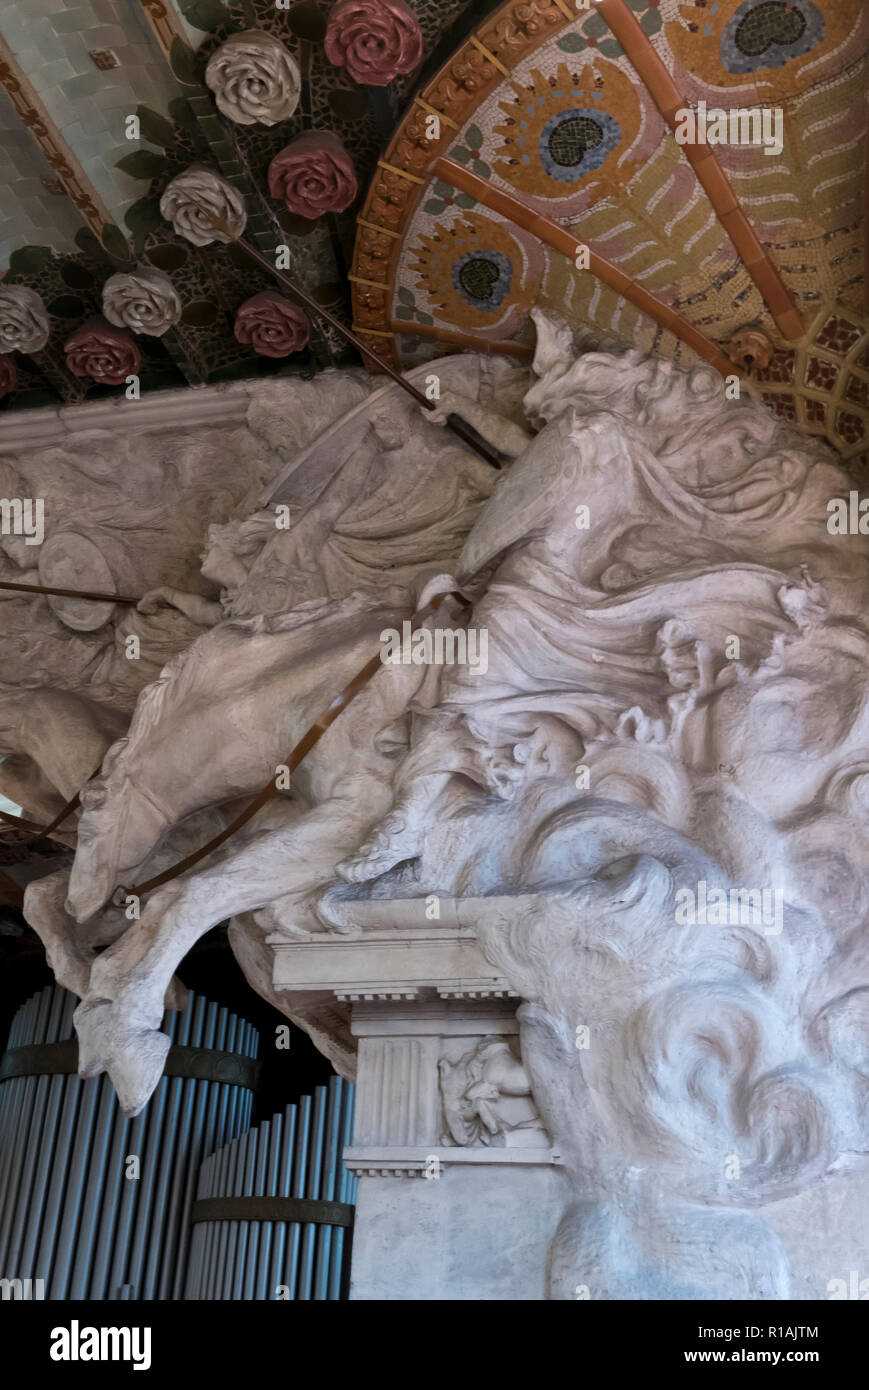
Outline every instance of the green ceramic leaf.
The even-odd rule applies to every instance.
[[[483,141],[483,134],[477,125],[471,123],[468,127],[465,133],[465,139],[468,146],[473,149],[478,149],[482,147]]]
[[[402,286],[397,289],[397,298],[401,303],[406,304],[413,305],[415,301],[414,293],[407,287]]]
[[[56,298],[47,305],[49,313],[62,318],[79,318],[85,310],[85,305],[79,297],[71,295],[64,295]]]
[[[116,162],[116,167],[133,178],[149,180],[166,171],[167,163],[165,157],[149,150],[142,149],[126,155]]]
[[[90,287],[93,283],[93,275],[87,268],[72,260],[67,260],[62,265],[60,271],[61,277],[66,285],[74,289],[84,289]]]
[[[228,11],[220,0],[178,0],[179,7],[185,19],[195,28],[209,32],[226,25],[230,18]]]
[[[194,86],[200,86],[199,66],[196,56],[191,47],[180,38],[176,36],[172,41],[170,49],[170,65],[174,74],[183,85]]]
[[[165,148],[171,147],[175,142],[175,133],[172,124],[164,117],[146,106],[140,105],[136,111],[140,124],[141,138]]]
[[[124,220],[131,233],[136,235],[150,233],[163,225],[163,219],[160,212],[158,199],[153,198],[143,198],[130,206],[124,213]]]
[[[101,254],[102,249],[98,240],[90,228],[84,227],[75,232],[74,240],[77,246],[84,252],[90,255],[97,255]]]
[[[571,32],[566,34],[557,41],[557,47],[563,51],[570,53],[578,52],[587,46],[584,38],[579,34]]]
[[[52,253],[50,247],[40,246],[26,246],[13,252],[9,261],[9,273],[26,275],[36,273],[43,269],[52,260]]]
[[[115,224],[108,223],[103,226],[101,234],[101,242],[107,253],[115,259],[124,262],[129,262],[132,258],[129,246],[121,231]]]
[[[198,129],[198,123],[186,97],[179,97],[171,99],[167,108],[172,119],[183,131],[194,132]]]

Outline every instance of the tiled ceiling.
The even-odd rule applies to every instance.
[[[777,354],[762,383],[772,409],[858,453],[869,385],[864,306],[868,9],[855,0],[599,0],[589,11],[568,0],[405,0],[422,33],[423,62],[385,87],[361,85],[328,59],[323,40],[333,0],[177,0],[0,0],[0,278],[38,291],[52,316],[46,349],[16,358],[17,388],[0,400],[0,411],[118,391],[72,375],[62,350],[71,333],[101,309],[101,285],[115,271],[150,265],[169,274],[184,306],[181,321],[161,338],[139,337],[142,389],[209,382],[358,360],[335,330],[316,324],[308,348],[289,359],[269,360],[236,340],[232,325],[241,302],[276,285],[238,246],[192,247],[161,218],[158,200],[168,181],[194,162],[207,164],[242,194],[248,211],[247,241],[265,255],[285,241],[296,278],[322,305],[369,334],[367,345],[396,363],[410,363],[462,343],[522,353],[531,342],[530,309],[540,303],[595,335],[691,361],[699,338],[721,359],[734,332],[752,323],[767,332]],[[260,29],[280,38],[303,70],[302,99],[293,117],[273,127],[236,125],[218,111],[202,77],[207,59],[232,33]],[[667,89],[688,104],[779,103],[788,133],[782,158],[722,147],[717,156],[719,207],[666,126]],[[270,197],[266,175],[272,157],[308,129],[338,134],[353,161],[361,197],[346,210],[308,221]],[[578,275],[557,242],[565,231],[588,243],[613,269],[613,284]],[[554,168],[537,167],[541,133],[564,124]],[[601,150],[572,171],[564,161],[571,141],[590,134]],[[659,322],[617,287],[627,278],[663,306]],[[477,180],[464,191],[431,167],[440,156]],[[643,63],[659,63],[657,86],[625,40],[625,15],[640,36]],[[434,145],[420,137],[426,109],[443,112],[446,122]],[[851,316],[847,350],[836,349],[839,311]],[[442,252],[445,238],[455,239],[464,281]],[[530,226],[536,214],[550,223],[550,243]],[[140,138],[126,139],[125,120],[138,114]],[[737,30],[753,52],[734,49]]]

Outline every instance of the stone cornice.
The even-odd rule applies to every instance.
[[[229,424],[244,421],[251,390],[258,385],[257,379],[228,385],[180,388],[170,391],[149,393],[134,401],[123,398],[106,399],[83,404],[51,406],[20,412],[9,412],[0,418],[0,456],[29,448],[60,444],[88,430],[155,431],[182,425],[186,428],[198,425]]]

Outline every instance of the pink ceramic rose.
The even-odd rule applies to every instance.
[[[310,322],[306,314],[292,302],[276,294],[265,292],[249,298],[238,309],[234,326],[235,338],[243,344],[252,346],[257,354],[272,358],[281,358],[301,350],[307,345],[310,335]]]
[[[130,334],[100,318],[92,318],[84,323],[65,343],[64,350],[67,367],[77,377],[87,377],[101,384],[114,386],[123,384],[128,376],[137,375],[142,365],[141,352]]]
[[[0,356],[0,399],[15,390],[17,383],[17,370],[13,359],[10,355],[4,354]]]
[[[341,140],[331,132],[306,132],[295,139],[272,160],[268,172],[269,191],[274,198],[284,202],[291,212],[313,220],[327,212],[343,212],[356,199],[358,187],[353,164]]]
[[[336,66],[345,67],[352,79],[361,84],[384,87],[397,75],[412,72],[422,61],[423,51],[422,33],[415,17],[401,0],[339,0],[331,12],[325,39],[325,51],[330,62]]]

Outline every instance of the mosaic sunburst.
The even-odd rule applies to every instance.
[[[456,217],[452,224],[438,223],[431,235],[421,234],[411,269],[420,275],[415,287],[424,293],[437,315],[456,327],[473,327],[476,333],[498,338],[516,330],[533,305],[539,290],[545,260],[538,242],[520,230],[473,210]]]
[[[764,100],[792,96],[819,81],[819,62],[836,54],[840,65],[857,55],[839,52],[843,45],[859,47],[860,18],[868,19],[861,0],[838,0],[821,6],[816,0],[723,0],[711,5],[705,0],[697,0],[679,7],[684,23],[672,22],[667,26],[667,37],[677,58],[697,78],[722,86],[746,85],[746,78],[753,77]]]
[[[606,195],[632,176],[640,162],[626,157],[642,125],[642,107],[634,85],[618,65],[601,60],[585,65],[580,74],[571,74],[566,64],[559,63],[556,73],[548,77],[535,68],[530,86],[514,85],[515,101],[498,103],[507,120],[494,128],[494,134],[502,138],[494,171],[521,194],[561,200],[581,186],[584,194]]]

